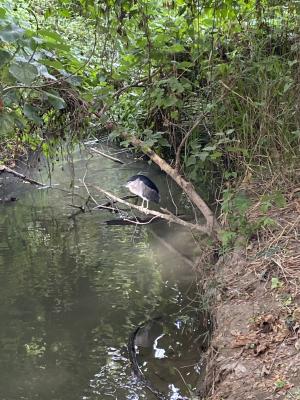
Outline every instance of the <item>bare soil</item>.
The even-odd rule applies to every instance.
[[[206,379],[199,389],[200,398],[212,400],[231,399],[229,400],[254,399],[261,400],[282,399],[287,400],[300,399],[300,188],[294,188],[286,194],[286,206],[282,208],[271,207],[267,215],[276,222],[276,226],[262,231],[245,247],[234,251],[219,260],[214,271],[214,278],[218,283],[218,292],[214,309],[215,328],[210,348],[207,355]],[[259,208],[256,204],[249,212],[248,219],[253,221],[260,217]]]

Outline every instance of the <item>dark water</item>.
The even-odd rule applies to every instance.
[[[133,163],[123,167],[99,156],[91,158],[87,153],[76,153],[72,160],[57,163],[51,174],[51,181],[57,189],[39,189],[27,184],[0,177],[0,192],[16,196],[19,201],[0,205],[0,399],[4,400],[149,399],[155,398],[133,376],[127,353],[127,342],[130,334],[139,324],[144,324],[137,338],[139,362],[148,379],[170,399],[191,398],[200,370],[201,347],[207,328],[196,310],[196,294],[193,285],[194,275],[192,268],[160,241],[159,236],[173,244],[178,251],[193,251],[197,245],[190,233],[159,223],[144,227],[120,226],[107,226],[103,222],[116,217],[105,211],[86,213],[70,218],[71,214],[77,211],[70,204],[82,205],[87,194],[79,179],[85,178],[85,182],[97,184],[118,194],[129,194],[119,184],[142,169],[148,171],[162,191],[163,205],[172,208],[172,200],[169,194],[166,179],[144,163]],[[47,171],[43,170],[36,178],[47,182]],[[104,197],[92,191],[97,201],[102,202]],[[174,191],[174,201],[180,201],[180,195]]]

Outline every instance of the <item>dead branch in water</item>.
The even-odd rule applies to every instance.
[[[113,161],[121,164],[126,164],[123,161],[115,157],[111,156],[110,155],[95,148],[92,147],[89,149],[97,154],[102,155],[104,157],[109,159]]]
[[[26,177],[25,175],[18,172],[6,166],[2,165],[0,165],[0,173],[5,172],[13,175],[18,178],[30,183],[33,184],[40,186],[47,186],[42,183],[30,178]]]

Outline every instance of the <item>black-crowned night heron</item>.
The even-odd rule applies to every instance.
[[[143,175],[134,175],[128,180],[125,186],[126,187],[128,188],[130,192],[142,198],[142,208],[144,205],[144,201],[148,202],[147,203],[147,209],[150,201],[157,203],[159,203],[160,199],[159,191],[155,184],[147,177]]]

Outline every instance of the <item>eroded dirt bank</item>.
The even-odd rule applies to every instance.
[[[245,247],[228,254],[219,260],[213,273],[218,287],[214,311],[215,328],[210,349],[207,356],[206,381],[199,389],[200,398],[212,400],[230,399],[234,400],[247,399],[283,399],[287,400],[300,399],[300,231],[300,188],[295,187],[285,194],[286,204],[283,208],[273,207],[266,214],[276,222],[273,228],[264,229]],[[253,206],[248,215],[249,220],[259,218],[259,207]]]

